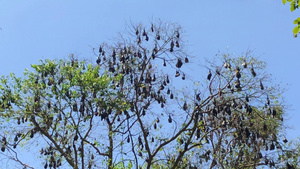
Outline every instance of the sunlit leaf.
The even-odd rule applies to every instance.
[[[299,33],[299,26],[298,25],[294,27],[293,32],[295,34]]]

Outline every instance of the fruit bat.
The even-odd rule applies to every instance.
[[[103,51],[102,47],[100,45],[99,49],[99,53],[102,53]]]
[[[172,119],[170,115],[169,114],[168,122],[171,123],[172,123]]]
[[[247,64],[245,60],[244,60],[242,64],[243,67],[246,68],[247,68]]]
[[[217,112],[215,108],[214,108],[212,112],[214,116],[217,116]]]
[[[188,63],[189,61],[190,60],[186,57],[185,59],[185,63]]]
[[[237,81],[235,82],[235,86],[238,90],[239,89],[241,88],[239,79],[237,79]]]
[[[170,50],[172,53],[174,46],[174,41],[172,40],[170,44]]]
[[[236,71],[236,76],[238,79],[241,78],[241,75],[239,71]]]
[[[156,78],[155,73],[152,78],[152,81],[156,81]]]
[[[166,81],[168,83],[170,83],[168,75],[167,74]]]
[[[180,46],[178,41],[176,39],[175,45],[178,49]]]
[[[30,133],[30,138],[33,138],[34,136],[34,130],[31,130]]]
[[[251,71],[251,72],[254,78],[256,76],[256,72],[254,70],[252,66]]]
[[[248,114],[251,114],[252,112],[252,107],[251,106],[247,106],[247,110]]]
[[[224,67],[229,69],[230,71],[231,67],[231,64],[230,63],[226,61],[224,64]]]
[[[137,56],[140,58],[142,58],[142,55],[140,51],[138,51]]]
[[[272,143],[270,146],[270,150],[274,150],[275,149],[275,145]]]
[[[187,108],[187,103],[185,102],[183,106],[183,110],[186,111],[188,107]]]
[[[166,66],[166,62],[164,58],[163,62],[163,66]]]
[[[286,168],[289,169],[295,169],[295,167],[291,165],[287,162],[286,163]]]
[[[200,131],[199,127],[196,131],[196,139],[197,141],[200,137]]]
[[[14,139],[15,142],[19,141],[18,140],[17,134]]]
[[[201,100],[200,95],[200,94],[199,92],[196,96],[196,98],[199,102]]]
[[[160,40],[160,35],[158,33],[156,36],[157,41],[158,40]]]
[[[173,99],[174,98],[173,93],[171,93],[170,98],[171,99]]]
[[[277,113],[274,107],[272,113],[273,117],[275,117]]]
[[[224,68],[228,68],[227,62],[224,63]]]
[[[245,98],[246,102],[249,102],[249,98],[247,94]]]
[[[73,105],[73,111],[77,112],[78,110],[77,103],[74,102]]]
[[[179,71],[176,71],[175,77],[181,76],[180,75]]]
[[[207,77],[207,78],[210,82],[212,76],[211,71],[209,71],[209,73]]]
[[[130,141],[130,137],[128,135],[127,139],[127,143],[131,142]]]
[[[246,126],[245,132],[247,139],[250,135],[250,132],[248,128]]]
[[[139,145],[143,145],[141,137],[139,135],[138,139]]]
[[[151,55],[151,58],[154,59],[155,59],[156,56],[154,50]]]
[[[264,87],[261,80],[260,81],[260,86],[261,90],[264,90]]]
[[[177,31],[176,37],[179,38],[180,38],[180,33]]]
[[[178,58],[176,65],[177,68],[181,68],[181,67],[183,64],[180,58]]]
[[[142,116],[145,116],[146,115],[146,111],[144,109],[142,112]]]
[[[102,112],[104,113],[101,113],[101,120],[106,119],[108,115],[106,112]]]
[[[76,134],[74,138],[74,141],[77,141],[78,139],[78,135]]]
[[[148,69],[151,69],[152,68],[152,64],[150,62],[148,65]]]

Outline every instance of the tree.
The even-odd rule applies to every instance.
[[[285,167],[296,167],[298,158],[285,146],[287,142],[283,134],[284,105],[280,98],[281,89],[273,84],[269,76],[263,72],[266,64],[251,56],[251,51],[240,57],[234,57],[228,54],[218,55],[217,61],[211,62],[211,66],[206,66],[207,76],[202,77],[197,74],[189,74],[185,69],[191,62],[193,58],[185,52],[182,31],[178,25],[159,21],[148,26],[141,25],[128,27],[128,35],[122,35],[115,45],[102,44],[96,53],[97,57],[95,64],[71,56],[68,60],[46,60],[32,66],[32,71],[26,70],[23,77],[17,77],[13,74],[1,78],[0,93],[1,97],[0,106],[2,129],[2,153],[25,167],[34,168],[19,159],[15,150],[31,142],[37,142],[41,153],[42,164],[47,168],[71,167],[76,168],[151,168],[199,168],[205,166],[223,168],[254,168],[258,166]]]
[[[292,12],[297,9],[299,8],[299,0],[282,0],[283,4],[286,4],[288,1],[290,4],[290,8],[291,12]],[[297,37],[297,35],[300,31],[300,17],[298,17],[293,23],[297,25],[294,27],[293,32],[294,36]]]

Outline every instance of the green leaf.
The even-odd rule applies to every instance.
[[[295,9],[295,2],[293,2],[289,5],[291,6],[290,9],[292,13]]]
[[[292,13],[295,9],[294,4],[293,6],[292,4],[290,8],[290,9]]]
[[[131,169],[132,168],[132,164],[131,159],[128,164],[128,169]]]
[[[300,17],[299,17],[295,20],[294,21],[293,23],[295,24],[298,24],[299,26],[300,22]]]
[[[282,0],[282,3],[285,4],[286,4],[287,0]]]
[[[298,33],[299,33],[299,26],[297,25],[298,26],[294,27],[293,31],[294,35]]]

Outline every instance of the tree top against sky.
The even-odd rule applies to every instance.
[[[55,59],[74,53],[77,57],[90,57],[91,61],[94,57],[91,49],[114,36],[116,32],[122,31],[125,24],[132,22],[149,22],[153,18],[160,18],[164,20],[179,23],[186,33],[186,37],[189,42],[188,50],[195,56],[209,58],[220,51],[234,52],[239,54],[249,49],[253,49],[255,54],[268,63],[268,69],[279,82],[288,83],[286,95],[288,105],[292,105],[290,124],[297,128],[298,108],[293,106],[298,104],[296,95],[300,95],[298,88],[300,83],[295,74],[299,71],[299,64],[298,50],[299,42],[298,38],[294,38],[291,31],[295,26],[290,23],[298,17],[296,12],[287,12],[290,6],[282,5],[282,1],[256,0],[254,1],[231,1],[212,3],[208,1],[192,1],[188,3],[180,1],[153,1],[145,2],[131,1],[127,2],[119,1],[93,1],[89,3],[71,2],[45,2],[37,1],[27,2],[19,1],[19,3],[7,1],[2,2],[0,14],[1,19],[0,46],[0,53],[3,57],[0,66],[2,75],[14,72],[22,74],[23,70],[39,60],[48,58]],[[291,129],[291,136],[299,133]],[[204,60],[199,59],[199,64]]]

